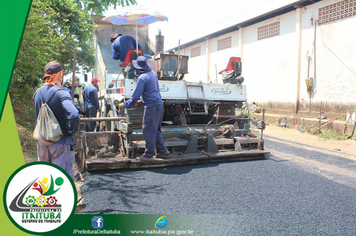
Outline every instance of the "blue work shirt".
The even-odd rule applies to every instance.
[[[57,85],[44,85],[36,91],[33,97],[33,102],[35,107],[36,115],[36,121],[41,105],[42,105],[41,98],[42,93],[42,101],[47,102],[54,92],[59,89],[62,89],[55,94],[51,100],[47,103],[53,112],[57,120],[61,127],[64,134],[59,141],[55,143],[62,143],[71,145],[75,144],[71,136],[77,132],[79,124],[79,115],[78,111],[73,102],[69,93],[64,89]]]
[[[124,62],[126,57],[127,51],[130,49],[135,49],[136,47],[136,41],[132,36],[128,35],[124,35],[117,38],[116,39],[111,45],[112,51],[112,58],[116,60],[121,60],[121,62]],[[142,49],[142,47],[140,43],[138,43],[138,49]]]
[[[93,106],[96,110],[99,109],[98,91],[98,89],[94,86],[90,84],[91,85],[86,86],[83,91],[83,98],[84,104],[85,106],[89,106],[89,105]]]
[[[72,89],[68,87],[64,86],[64,90],[65,88],[69,93],[71,96]]]
[[[64,86],[64,90],[65,89],[69,92],[70,96],[72,95],[71,91],[72,93],[72,89],[68,87]],[[75,107],[77,108],[79,113],[81,113],[82,112],[80,108],[79,107]]]
[[[136,87],[131,98],[124,103],[124,107],[127,108],[135,104],[138,99],[142,96],[142,101],[145,105],[145,108],[149,107],[153,105],[163,104],[163,103],[159,89],[159,85],[158,80],[156,73],[151,70],[147,72],[142,72],[144,71],[137,70],[137,73],[141,75],[138,78],[136,83]]]

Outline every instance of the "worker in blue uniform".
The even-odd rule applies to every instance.
[[[97,86],[100,81],[95,76],[91,81],[91,85],[86,86],[83,91],[84,111],[85,109],[86,117],[91,118],[95,118],[98,110],[99,110],[98,90]],[[87,122],[86,121],[85,128],[87,132],[89,132],[94,131],[95,125],[96,122],[89,122],[89,127]]]
[[[70,80],[66,80],[68,81],[64,82],[64,86],[63,86],[69,93],[71,97],[72,94],[72,82],[71,84]],[[87,115],[86,114],[85,112],[80,109],[82,108],[77,107],[79,114],[83,115]],[[78,103],[80,103],[79,99],[79,95],[78,93],[74,93],[74,98],[77,98],[78,99]],[[77,83],[75,83],[75,88],[77,87]]]
[[[71,96],[72,93],[72,84],[68,79],[64,84],[64,88],[68,91]]]
[[[161,131],[161,124],[164,113],[164,105],[160,93],[157,75],[151,69],[147,63],[147,59],[143,56],[141,56],[131,62],[136,70],[136,72],[139,76],[136,83],[136,87],[131,98],[123,103],[119,103],[119,109],[128,108],[134,105],[144,104],[144,114],[142,124],[143,133],[146,145],[144,154],[136,159],[140,160],[152,160],[155,153],[155,149],[157,149],[157,153],[156,157],[166,157],[169,153],[169,152],[164,142]]]
[[[112,58],[116,60],[121,60],[119,61],[124,62],[126,57],[127,51],[130,49],[135,49],[136,47],[136,42],[135,38],[129,35],[123,35],[113,32],[110,37],[112,52]],[[138,43],[138,49],[142,49],[142,47],[140,43]]]
[[[79,124],[79,113],[73,102],[69,93],[62,87],[63,79],[63,69],[60,63],[53,61],[45,65],[45,75],[43,78],[45,84],[36,91],[33,97],[33,101],[36,113],[36,121],[42,103],[47,103],[53,112],[59,124],[60,124],[63,135],[60,140],[48,146],[41,146],[38,142],[37,146],[38,160],[52,163],[57,165],[64,169],[73,179],[74,177],[73,161],[74,157],[73,146],[75,143],[71,137],[77,132]],[[49,98],[53,95],[53,98]]]

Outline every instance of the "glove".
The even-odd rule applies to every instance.
[[[79,98],[79,94],[74,94],[74,98],[80,99]]]
[[[86,116],[86,113],[84,111],[80,111],[80,114],[84,116]]]

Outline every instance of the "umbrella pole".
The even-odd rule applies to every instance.
[[[136,54],[138,57],[138,39],[137,26],[137,20],[136,22]]]

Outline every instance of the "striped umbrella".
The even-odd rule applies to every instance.
[[[103,18],[104,21],[108,21],[116,25],[131,25],[135,24],[136,26],[136,47],[137,51],[138,49],[137,25],[144,25],[153,23],[157,21],[166,21],[169,19],[164,15],[163,15],[157,11],[155,11],[143,6],[133,5],[135,6],[131,6],[125,7],[120,10],[119,10],[117,14],[113,16],[108,16]]]

